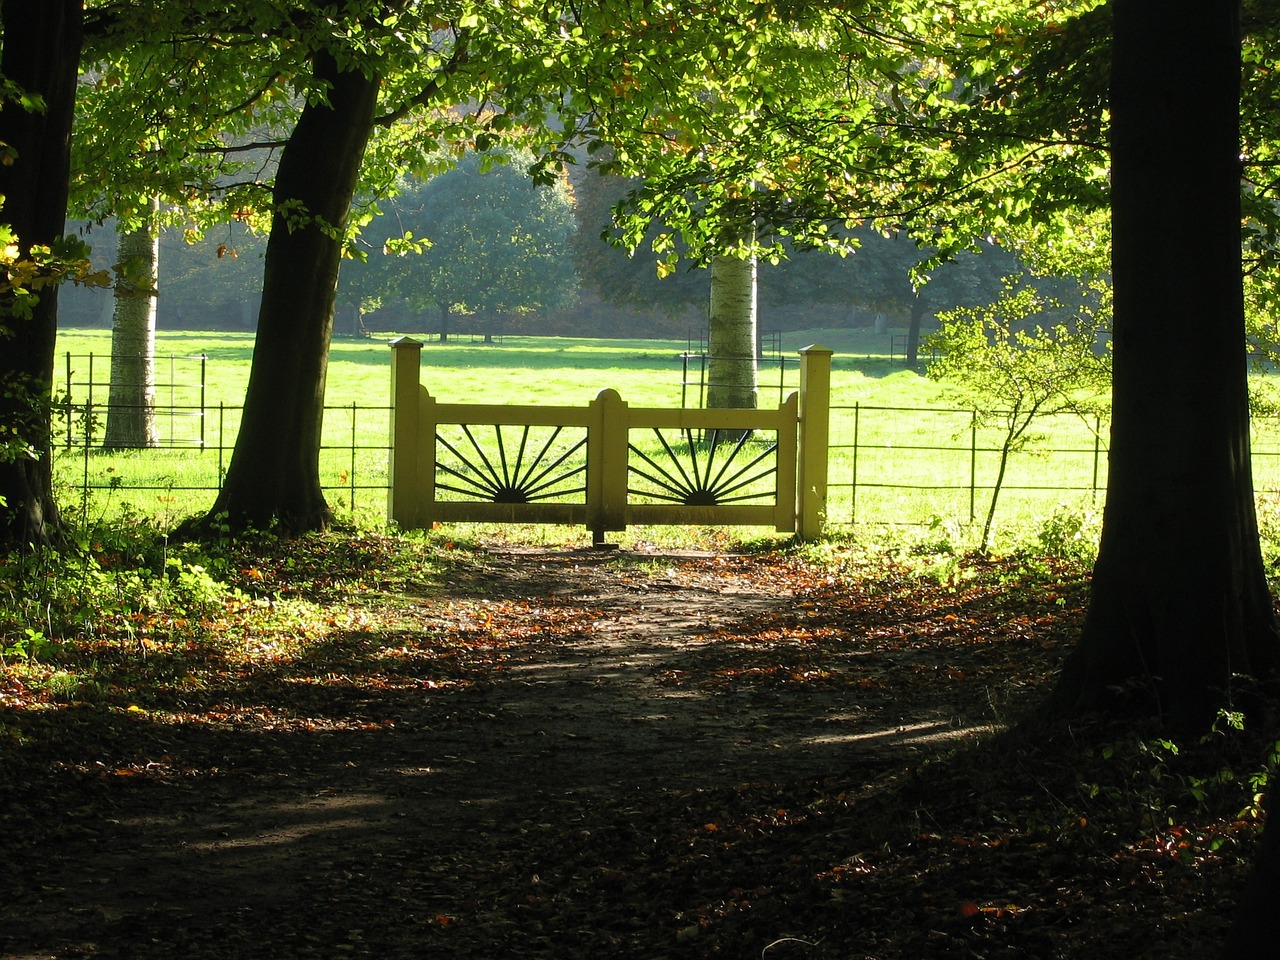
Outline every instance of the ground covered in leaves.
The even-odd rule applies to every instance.
[[[73,638],[35,624],[9,649],[0,687],[0,956],[8,958],[682,958],[1129,958],[1210,951],[1223,934],[1253,846],[1264,749],[1226,724],[1204,743],[1173,744],[1150,732],[1017,724],[1049,687],[1080,623],[1086,588],[1080,567],[1021,556],[1000,560],[844,551],[717,553],[465,546],[362,535],[230,548],[214,571],[173,563],[173,595],[86,614]],[[94,584],[127,575],[128,559],[95,549]]]

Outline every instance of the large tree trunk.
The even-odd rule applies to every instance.
[[[307,103],[281,157],[273,195],[275,214],[266,251],[263,290],[252,366],[241,425],[223,487],[205,522],[222,517],[235,529],[250,527],[264,529],[273,524],[290,533],[324,528],[332,517],[320,486],[319,459],[327,361],[332,332],[342,239],[364,151],[372,128],[378,88],[378,79],[340,69],[331,55],[320,53],[315,56],[315,75],[330,84],[327,103]]]
[[[1280,650],[1260,552],[1252,486],[1240,250],[1240,176],[1238,110],[1240,55],[1238,8],[1232,0],[1116,0],[1111,104],[1114,315],[1114,396],[1109,478],[1102,536],[1086,624],[1050,702],[1060,713],[1133,710],[1159,714],[1180,727],[1205,727],[1221,706],[1236,703],[1238,674],[1272,678],[1280,661]]]
[[[714,258],[711,265],[710,316],[708,346],[708,406],[712,408],[755,408],[757,404],[757,259],[722,255]]]
[[[120,234],[114,301],[110,384],[104,444],[108,448],[145,448],[159,446],[155,412],[155,340],[157,309],[159,247],[158,199],[152,198],[145,224]]]
[[[27,93],[44,97],[44,111],[29,111],[9,99],[0,104],[0,141],[17,156],[12,163],[0,164],[0,194],[4,198],[0,221],[11,225],[23,255],[34,246],[52,244],[64,232],[70,168],[70,140],[82,36],[83,3],[79,0],[45,0],[39,3],[5,0],[0,7],[3,24],[3,52],[0,56],[0,74]],[[57,311],[56,288],[40,292],[39,302],[28,317],[15,313],[13,296],[0,291],[0,332],[5,333],[0,361],[0,544],[46,543],[57,536],[61,519],[53,497],[50,450],[50,393],[53,374]],[[11,456],[13,443],[35,454]]]

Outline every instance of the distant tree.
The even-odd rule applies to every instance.
[[[1019,264],[1015,255],[989,242],[977,242],[975,250],[957,252],[928,269],[921,269],[921,265],[936,252],[918,248],[915,254],[906,253],[905,259],[916,259],[907,269],[907,283],[911,286],[910,307],[904,359],[906,367],[917,368],[925,321],[928,316],[936,317],[944,311],[989,303],[1001,294],[1006,278],[1018,272]],[[900,234],[894,238],[894,247],[900,250],[912,241]]]
[[[157,279],[157,326],[162,329],[253,329],[261,286],[265,237],[241,223],[236,222],[195,232],[176,225],[161,226],[158,239],[159,275],[163,277],[163,292]],[[60,322],[85,325],[111,321],[115,301],[111,290],[64,287],[60,291]],[[75,222],[74,227],[92,246],[93,263],[107,269],[120,262],[117,231],[121,221],[110,217],[101,223]]]
[[[785,259],[761,274],[761,301],[780,305],[806,303],[825,305],[890,318],[898,325],[904,320],[915,295],[909,270],[924,257],[909,238],[883,235],[872,226],[861,226],[850,231],[851,247],[837,252],[830,249],[788,245]],[[911,255],[908,259],[901,254],[908,249]]]
[[[662,312],[673,317],[692,307],[701,311],[707,308],[708,282],[706,273],[697,267],[680,269],[660,278],[658,272],[659,256],[653,252],[652,243],[663,229],[660,224],[650,224],[645,239],[632,252],[624,246],[622,230],[614,223],[614,211],[629,193],[639,187],[640,180],[608,174],[594,168],[579,172],[573,179],[574,211],[577,228],[570,245],[576,270],[583,284],[592,288],[608,303]]]
[[[398,195],[382,203],[386,210],[365,232],[367,262],[348,261],[343,268],[343,284],[359,288],[364,297],[395,300],[421,310],[434,309],[440,318],[439,339],[447,341],[449,319],[457,309],[477,316],[488,342],[504,316],[556,310],[573,302],[578,284],[568,248],[575,228],[569,188],[561,179],[549,184],[536,184],[525,171],[533,159],[527,155],[486,157],[472,153],[460,159],[457,166],[427,180],[407,182]]]
[[[256,320],[258,301],[261,293],[265,237],[251,230],[245,223],[233,223],[195,235],[174,227],[163,230],[160,239],[160,255],[163,278],[163,293],[159,300],[161,325],[167,327],[207,326],[252,329]]]

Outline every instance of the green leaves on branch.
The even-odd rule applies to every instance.
[[[928,368],[930,378],[957,385],[987,421],[1010,411],[1050,413],[1087,410],[1110,386],[1110,288],[1102,281],[1080,284],[1074,302],[1049,296],[1028,279],[1010,278],[1000,299],[986,306],[940,314],[940,330],[926,338],[925,346],[938,355]]]
[[[925,340],[924,347],[938,356],[928,367],[929,378],[957,385],[974,409],[976,426],[997,426],[1001,432],[999,467],[982,535],[981,549],[985,551],[990,541],[996,507],[1010,456],[1038,440],[1032,429],[1039,418],[1072,412],[1095,422],[1106,413],[1103,399],[1110,389],[1110,288],[1103,280],[1080,284],[1071,302],[1046,295],[1034,282],[1011,277],[1002,296],[995,303],[974,309],[962,309],[940,315],[941,328]]]
[[[59,238],[54,244],[36,246],[24,252],[20,249],[17,238],[9,226],[0,224],[0,324],[7,318],[28,319],[42,292],[68,281],[87,286],[109,287],[111,283],[109,273],[93,270],[89,257],[89,248],[80,238],[70,235]]]

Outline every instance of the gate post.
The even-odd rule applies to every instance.
[[[593,412],[588,440],[587,483],[587,524],[592,532],[594,546],[604,546],[606,532],[624,530],[626,526],[629,426],[627,404],[614,389],[603,389],[591,403]]]
[[[833,350],[817,345],[811,345],[800,350],[799,433],[797,499],[797,537],[802,540],[815,539],[821,535],[826,516],[830,405],[830,381]]]
[[[390,342],[392,353],[391,376],[391,394],[388,517],[406,530],[422,524],[418,503],[419,420],[420,361],[422,344],[408,337],[400,337]]]

